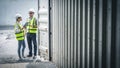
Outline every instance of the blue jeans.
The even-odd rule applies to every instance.
[[[23,40],[18,40],[18,54],[19,58],[25,57],[24,56],[25,45],[25,41]],[[22,49],[22,56],[21,53],[21,47]]]
[[[32,43],[33,41],[34,49],[34,56],[38,55],[37,54],[37,44],[36,37],[36,33],[27,33],[27,39],[29,51],[29,55],[32,56]]]

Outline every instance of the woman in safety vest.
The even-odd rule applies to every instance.
[[[15,28],[15,32],[16,38],[18,41],[18,55],[20,60],[23,60],[21,59],[25,58],[24,54],[25,46],[25,41],[24,40],[25,36],[24,38],[25,33],[24,35],[24,30],[22,25],[20,23],[22,20],[22,16],[20,14],[16,14],[16,19]],[[22,52],[21,50],[22,47]]]

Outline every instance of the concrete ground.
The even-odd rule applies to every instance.
[[[41,61],[40,57],[38,55],[38,59],[37,60],[33,60],[33,58],[28,58],[26,57],[23,61],[19,61],[17,51],[18,44],[17,46],[17,40],[15,39],[14,32],[13,30],[0,30],[0,68],[56,68],[55,64],[53,64],[53,63],[48,61],[46,62]],[[25,56],[28,55],[28,49],[27,44],[26,42]]]

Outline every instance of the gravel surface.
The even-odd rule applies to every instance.
[[[13,63],[18,62],[19,58],[18,57],[17,51],[18,47],[18,42],[15,38],[14,31],[12,30],[0,30],[0,63]],[[28,53],[28,51],[27,42],[26,44],[25,55],[29,54]],[[25,59],[28,60],[29,58]],[[32,59],[30,59],[30,60],[31,60]]]
[[[20,61],[18,57],[17,51],[18,45],[17,44],[17,40],[15,38],[14,31],[12,30],[0,30],[0,68],[56,68],[55,64],[53,64],[53,63],[48,61],[44,61],[42,57],[41,59],[40,56],[39,57],[38,55],[36,60],[33,60],[32,56],[31,58],[26,57],[24,60]],[[25,56],[28,55],[28,49],[27,44],[26,42]]]

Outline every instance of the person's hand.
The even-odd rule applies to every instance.
[[[26,29],[26,27],[23,27],[23,29]]]
[[[22,31],[24,28],[21,28]]]

